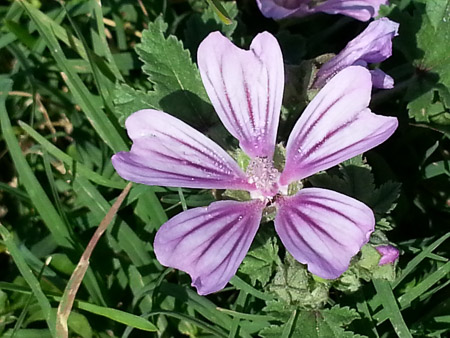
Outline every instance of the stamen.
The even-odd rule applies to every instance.
[[[278,182],[280,174],[278,170],[275,168],[272,160],[267,158],[257,157],[250,161],[246,171],[249,183],[255,184],[256,188],[260,191],[263,196],[268,197],[273,197],[278,191]]]

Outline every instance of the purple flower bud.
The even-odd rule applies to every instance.
[[[380,246],[376,247],[376,250],[380,253],[381,257],[379,262],[379,266],[385,265],[386,264],[393,263],[398,259],[399,255],[399,250],[396,248],[390,245],[383,245],[385,246]]]
[[[336,74],[343,69],[352,65],[360,65],[366,67],[368,63],[378,63],[383,61],[390,57],[392,53],[392,38],[397,35],[399,24],[386,18],[381,18],[370,23],[366,29],[354,39],[348,43],[346,47],[338,54],[322,66],[318,72],[313,87],[320,88]],[[374,87],[388,89],[393,87],[393,79],[382,71],[378,69],[371,72]]]

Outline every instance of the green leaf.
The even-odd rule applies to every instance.
[[[51,333],[54,338],[55,336],[55,316],[49,301],[42,290],[39,282],[36,278],[24,259],[15,243],[12,235],[4,226],[0,224],[0,234],[3,240],[4,245],[5,244],[21,274],[24,278],[28,284],[37,300],[46,320]]]
[[[299,312],[297,318],[293,321],[293,326],[290,331],[290,337],[315,338],[325,338],[332,337],[339,338],[362,337],[349,331],[345,331],[344,327],[348,325],[354,320],[359,318],[358,314],[355,310],[348,307],[343,307],[335,306],[330,309],[314,310],[308,311],[304,310]],[[286,326],[290,324],[289,322],[280,326],[273,326],[263,330],[260,333],[261,336],[267,338],[279,338],[285,331]]]
[[[327,282],[319,278],[315,279],[315,277],[307,271],[306,267],[295,260],[291,255],[287,253],[283,264],[279,264],[277,267],[277,271],[272,281],[268,286],[269,290],[276,294],[277,298],[287,304],[311,308],[317,308],[323,306],[328,299],[328,295],[329,287]]]
[[[198,69],[191,60],[189,51],[185,50],[182,43],[173,35],[165,36],[168,25],[163,21],[162,17],[158,17],[154,22],[149,24],[148,29],[143,32],[141,43],[135,48],[144,65],[143,70],[148,76],[150,82],[153,86],[151,91],[145,93],[132,90],[124,86],[125,94],[115,91],[118,95],[114,101],[121,106],[122,121],[138,108],[151,108],[164,111],[198,127],[204,128],[210,124],[211,118],[215,118],[215,114],[211,114],[213,110],[202,83]],[[134,101],[136,98],[137,102],[127,108],[124,103]]]
[[[426,5],[426,11],[428,18],[436,31],[444,19],[450,17],[450,0],[427,0]]]
[[[268,283],[273,273],[276,263],[279,262],[277,241],[275,237],[265,235],[261,232],[259,232],[256,237],[252,245],[252,246],[239,269],[240,273],[247,274],[254,286],[258,280],[261,283],[263,287]]]
[[[450,161],[448,160],[441,160],[443,161],[433,162],[431,163],[424,168],[424,178],[428,179],[443,174],[450,176]]]
[[[230,38],[237,26],[237,21],[235,20],[230,24],[226,24],[218,18],[212,6],[208,6],[202,13],[194,13],[187,22],[184,34],[185,36],[185,45],[190,51],[192,55],[196,58],[197,50],[198,46],[208,34],[214,31],[220,31],[226,36]],[[231,19],[235,19],[238,13],[237,5],[236,2],[225,2],[221,3],[228,13]]]
[[[355,198],[370,206],[378,217],[388,213],[395,207],[395,201],[399,198],[401,184],[395,182],[389,181],[376,188],[374,181],[374,177],[371,171],[371,167],[363,162],[360,155],[347,161],[340,165],[338,175],[334,174],[321,173],[309,178],[310,182],[315,186],[334,190]]]
[[[380,187],[374,190],[372,194],[368,200],[368,205],[372,207],[373,211],[378,215],[383,215],[388,213],[394,209],[396,205],[395,202],[400,195],[400,190],[401,184],[397,182],[388,181],[380,186]]]
[[[448,128],[439,128],[443,126],[448,127],[450,123],[450,115],[447,111],[450,107],[450,90],[450,67],[448,66],[450,58],[450,6],[448,0],[430,0],[425,3],[414,3],[416,8],[412,16],[404,12],[399,12],[392,18],[400,22],[400,32],[398,42],[400,49],[416,68],[416,81],[408,89],[407,96],[409,115],[418,122],[424,122],[434,128],[448,133]]]

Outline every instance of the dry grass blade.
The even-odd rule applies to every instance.
[[[71,311],[77,292],[89,265],[89,260],[94,249],[98,241],[115,216],[120,206],[130,190],[132,185],[130,182],[124,189],[101,222],[98,227],[87,246],[65,289],[65,290],[58,308],[56,322],[56,333],[57,337],[66,338],[68,337],[68,330],[67,321]]]

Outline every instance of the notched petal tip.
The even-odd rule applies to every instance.
[[[265,32],[257,35],[252,42],[249,50],[240,49],[219,32],[212,32],[200,45],[198,51],[198,65],[204,86],[219,117],[224,125],[231,134],[239,140],[240,147],[251,157],[272,157],[274,150],[284,85],[284,71],[281,50],[276,39],[269,33]]]
[[[278,206],[278,213],[275,219],[275,228],[287,250],[300,262],[307,265],[310,272],[324,279],[334,279],[339,277],[343,272],[347,270],[352,257],[358,253],[363,245],[367,243],[371,234],[374,230],[375,220],[373,213],[369,207],[354,199],[336,192],[324,189],[312,188],[307,188],[302,190],[294,196],[285,198]]]

